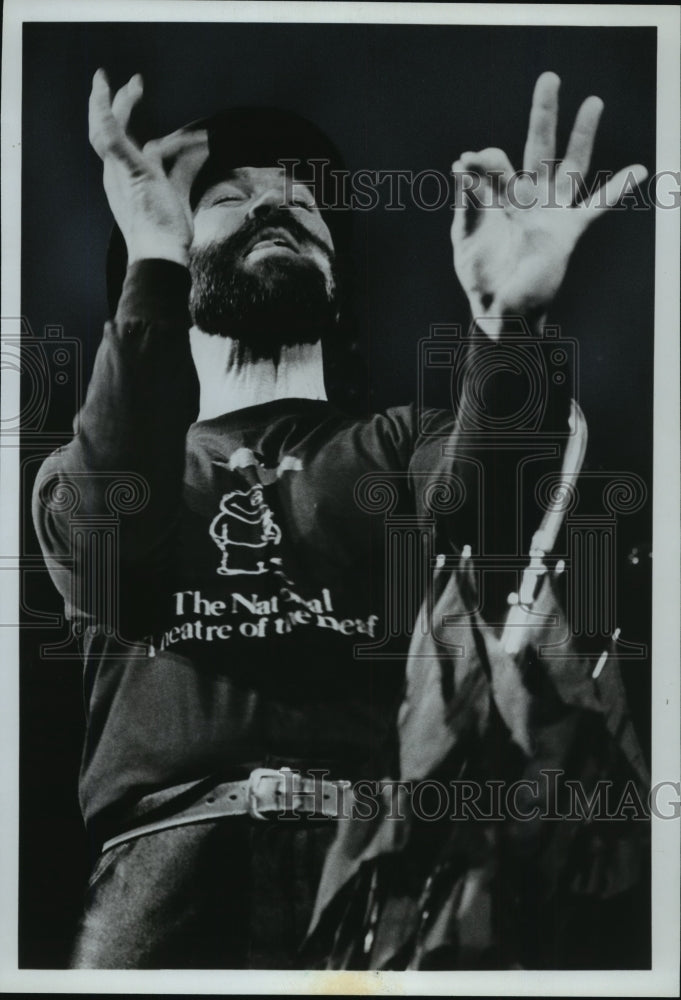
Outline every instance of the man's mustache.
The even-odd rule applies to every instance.
[[[326,242],[311,232],[301,223],[285,208],[272,208],[267,214],[253,219],[247,219],[238,230],[225,240],[222,245],[225,253],[231,257],[236,258],[249,249],[263,233],[274,228],[281,229],[290,234],[297,245],[311,244],[317,247],[329,258],[333,259],[333,250]]]

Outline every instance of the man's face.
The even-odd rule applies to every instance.
[[[246,271],[254,271],[265,258],[292,258],[297,256],[315,263],[328,280],[331,273],[330,260],[333,256],[333,243],[329,230],[320,213],[310,189],[303,184],[286,177],[282,167],[240,167],[233,170],[222,180],[209,188],[201,197],[195,210],[193,250],[244,235],[245,245],[239,247],[239,263]]]
[[[277,357],[281,346],[315,342],[336,318],[336,281],[334,271],[335,256],[331,235],[308,187],[292,180],[278,167],[242,167],[233,169],[203,193],[194,212],[194,237],[190,252],[192,287],[190,302],[194,323],[206,332],[236,339],[252,357]]]

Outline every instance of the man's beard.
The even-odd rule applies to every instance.
[[[193,323],[205,333],[232,338],[237,344],[240,361],[266,359],[279,362],[281,347],[315,343],[326,336],[337,322],[337,292],[332,251],[286,212],[273,210],[265,219],[248,222],[229,238],[191,251],[189,264],[192,281],[190,308]],[[286,229],[300,245],[315,243],[329,260],[330,278],[326,276],[315,261],[297,254],[268,254],[251,267],[244,266],[243,252],[259,233],[273,227]]]

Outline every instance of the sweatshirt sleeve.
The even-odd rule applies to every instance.
[[[73,594],[87,595],[88,586],[74,586],[73,575],[82,576],[87,570],[80,533],[71,531],[75,519],[88,525],[117,516],[118,530],[117,568],[124,572],[151,565],[158,558],[179,514],[184,469],[186,433],[198,410],[198,382],[190,352],[188,299],[191,279],[187,270],[178,264],[161,260],[146,260],[134,263],[128,271],[115,318],[106,324],[84,404],[74,421],[74,439],[47,458],[38,474],[33,493],[33,515],[38,537],[55,584],[69,606]],[[117,491],[122,503],[111,505]],[[91,609],[81,606],[76,609],[87,614]]]
[[[430,489],[429,502],[435,501],[439,539],[445,551],[452,545],[456,551],[469,544],[473,555],[500,556],[527,555],[528,541],[543,516],[535,498],[535,484],[544,472],[560,470],[562,454],[569,432],[571,389],[568,352],[563,349],[564,369],[556,379],[551,359],[563,345],[531,334],[526,327],[510,327],[497,343],[481,335],[460,343],[462,360],[452,375],[452,407],[450,411],[426,411],[419,414],[409,471],[415,482],[441,479],[443,490]],[[426,495],[424,489],[416,490],[417,497]]]

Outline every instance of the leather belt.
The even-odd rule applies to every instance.
[[[268,813],[311,818],[316,817],[337,818],[344,813],[342,808],[344,797],[351,786],[351,781],[331,781],[305,776],[285,766],[277,770],[257,767],[246,779],[221,783],[210,788],[197,802],[167,817],[134,827],[109,839],[103,844],[102,852],[120,844],[144,835],[183,825],[233,816],[247,815],[254,819],[265,820]]]

